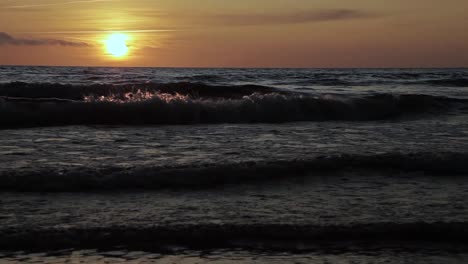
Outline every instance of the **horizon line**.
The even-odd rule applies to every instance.
[[[83,65],[37,65],[15,64],[0,64],[0,67],[55,67],[92,68],[153,68],[176,69],[468,69],[468,66],[436,66],[434,67],[428,66],[406,67],[408,66],[396,67],[384,67],[386,66],[378,67],[301,67],[287,66],[283,67],[279,66],[260,66],[256,67],[242,66],[122,66],[100,65],[93,65],[89,66]]]

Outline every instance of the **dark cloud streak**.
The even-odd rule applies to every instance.
[[[206,22],[234,26],[272,25],[291,24],[312,23],[330,21],[358,19],[378,17],[380,15],[376,14],[352,9],[333,9],[329,10],[312,10],[289,13],[267,14],[222,14],[208,15],[196,18]]]
[[[5,45],[28,46],[43,46],[47,45],[58,46],[81,47],[85,47],[90,45],[84,42],[77,42],[55,39],[32,39],[16,38],[4,32],[0,32],[0,45]]]

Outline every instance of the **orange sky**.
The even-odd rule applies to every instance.
[[[241,0],[231,1],[209,0],[0,0],[0,65],[74,65],[97,66],[150,66],[173,67],[468,67],[468,0],[395,0],[391,1],[371,0]],[[121,59],[108,55],[103,43],[111,32],[121,32],[128,35],[129,53]]]

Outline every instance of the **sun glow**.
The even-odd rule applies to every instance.
[[[105,45],[108,53],[113,56],[116,57],[121,57],[125,56],[128,52],[129,49],[126,42],[129,38],[128,35],[119,33],[114,33],[109,36],[105,41]]]

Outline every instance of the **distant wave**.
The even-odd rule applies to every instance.
[[[353,75],[331,76],[319,76],[315,75],[295,81],[287,80],[278,82],[278,84],[310,85],[327,86],[361,86],[384,85],[424,85],[429,86],[452,87],[468,87],[468,79],[463,77],[445,78],[441,78],[437,76],[431,76],[427,74],[424,75],[420,74],[400,73],[402,74],[390,74],[386,75],[384,74],[380,75],[376,74],[372,79],[364,79],[369,76],[363,76],[363,78],[357,78],[349,79]]]
[[[284,91],[262,86],[211,86],[204,84],[179,83],[175,84],[148,84],[137,87],[126,85],[122,86],[102,85],[80,86],[53,85],[49,84],[31,85],[20,83],[0,86],[0,127],[9,128],[35,126],[90,125],[133,125],[166,124],[261,123],[281,123],[285,122],[341,120],[350,121],[382,120],[445,113],[452,110],[467,110],[468,100],[434,96],[406,94],[402,95],[380,94],[358,97],[318,96]]]
[[[38,86],[40,82],[58,82],[64,84],[72,84],[87,85],[91,83],[140,85],[146,82],[162,83],[181,82],[200,82],[214,84],[231,85],[241,83],[287,86],[296,88],[321,86],[328,87],[350,88],[356,86],[375,86],[391,88],[396,86],[403,87],[407,86],[411,89],[423,89],[427,87],[430,89],[435,87],[454,88],[468,87],[468,72],[466,68],[452,69],[215,69],[137,68],[75,67],[32,67],[0,66],[0,82],[17,81],[27,82],[34,86]],[[42,95],[41,97],[58,97],[55,95]],[[48,85],[40,85],[43,88]],[[23,95],[14,97],[26,97]],[[19,86],[15,84],[9,86]]]
[[[233,184],[268,181],[298,177],[311,177],[328,172],[348,170],[395,170],[400,172],[414,171],[423,172],[427,174],[458,175],[466,175],[468,171],[466,163],[468,159],[468,153],[422,153],[410,154],[391,153],[378,155],[345,155],[325,157],[319,157],[307,160],[286,160],[270,162],[248,162],[228,164],[205,164],[175,167],[136,167],[128,168],[116,167],[94,168],[81,167],[73,169],[37,169],[0,171],[0,190],[9,191],[47,191],[51,192],[72,191],[116,190],[129,189],[196,188],[208,188],[226,184]]]
[[[424,83],[432,85],[441,86],[446,86],[451,87],[449,86],[456,87],[468,87],[468,79],[466,78],[455,78],[451,79],[436,79],[424,81],[421,81],[421,84],[425,84]]]
[[[343,80],[339,78],[330,78],[316,79],[312,78],[308,80],[304,80],[297,82],[293,82],[293,84],[302,85],[312,85],[314,84],[322,86],[360,86],[383,85],[387,85],[391,84],[396,85],[423,85],[447,87],[468,87],[468,78],[435,78],[431,79],[423,78],[425,76],[421,76],[418,80],[418,76],[415,74],[402,74],[398,75],[385,76],[383,79],[382,76],[376,76],[377,79],[373,80]]]
[[[180,81],[197,82],[207,82],[222,81],[225,79],[220,75],[214,75],[200,74],[202,75],[185,76],[175,77],[175,79]]]
[[[107,227],[35,229],[18,229],[11,228],[3,231],[0,226],[0,247],[4,250],[44,250],[74,248],[110,248],[119,246],[127,248],[140,249],[148,248],[153,250],[164,249],[168,251],[168,247],[182,247],[190,249],[206,249],[237,248],[259,250],[299,251],[322,250],[328,247],[364,246],[376,250],[387,247],[408,248],[435,243],[448,243],[452,246],[457,245],[466,245],[468,241],[468,223],[464,222],[446,223],[433,223],[415,222],[413,223],[382,223],[339,225],[333,226],[270,224],[254,224],[248,225],[225,224],[221,225],[213,224],[183,225],[143,227],[124,226],[120,227]]]

